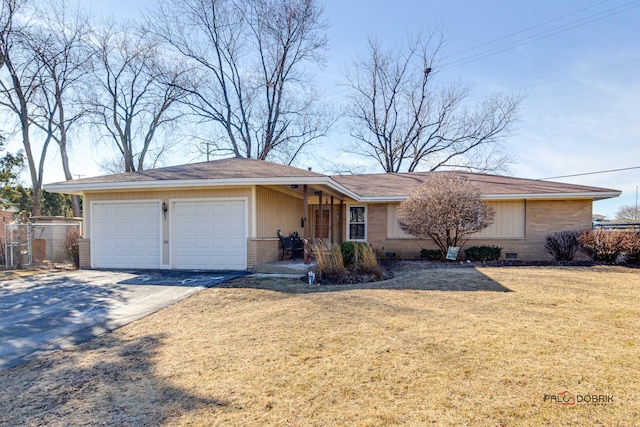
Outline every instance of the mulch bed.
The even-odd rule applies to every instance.
[[[563,263],[552,261],[536,261],[514,260],[503,260],[497,261],[475,262],[453,261],[437,261],[415,260],[395,260],[393,261],[385,261],[382,265],[392,270],[406,270],[440,268],[465,268],[488,267],[508,267],[521,266],[525,267],[534,266],[575,266],[588,267],[596,264],[591,261],[576,261]]]
[[[616,264],[595,262],[588,260],[565,262],[560,262],[549,260],[505,260],[481,262],[447,261],[407,260],[385,260],[379,263],[382,271],[382,276],[360,274],[353,272],[337,279],[333,277],[329,279],[323,278],[316,278],[316,284],[323,285],[347,285],[368,283],[382,281],[391,279],[395,276],[393,272],[398,272],[431,269],[471,268],[486,267],[583,267],[606,266],[618,266],[636,269],[640,268],[640,264]],[[301,276],[300,281],[308,281],[308,276]]]

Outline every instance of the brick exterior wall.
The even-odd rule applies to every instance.
[[[502,258],[507,253],[517,253],[517,259],[532,260],[551,260],[552,258],[544,248],[544,240],[547,235],[557,231],[581,228],[591,228],[592,222],[592,200],[527,200],[525,211],[525,239],[469,239],[461,250],[472,246],[491,245],[502,247]],[[368,204],[368,231],[367,240],[383,257],[387,255],[405,259],[418,259],[421,248],[432,249],[437,248],[431,240],[405,239],[387,239],[387,204]]]
[[[248,239],[247,268],[251,270],[255,268],[257,265],[280,260],[282,254],[280,246],[279,239],[275,238],[260,238],[256,239]]]

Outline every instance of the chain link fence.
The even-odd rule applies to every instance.
[[[77,240],[80,230],[80,224],[27,223],[25,224],[5,224],[5,237],[4,254],[6,269],[15,269],[28,268],[39,265],[66,264],[78,263],[71,258],[77,253]]]
[[[5,224],[5,263],[7,269],[19,268],[29,268],[33,265],[32,252],[32,224],[28,223],[26,224]]]

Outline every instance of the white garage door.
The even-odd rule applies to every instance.
[[[92,235],[91,240],[92,248],[91,255],[93,268],[159,268],[161,256],[161,206],[159,200],[150,202],[97,202],[92,204]]]
[[[174,269],[242,270],[246,269],[246,235],[247,231],[246,204],[245,200],[209,200],[205,201],[175,201],[173,205],[173,242],[172,246],[174,263]]]

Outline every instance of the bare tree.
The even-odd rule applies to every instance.
[[[453,172],[435,172],[430,174],[427,180],[411,193],[408,199],[401,203],[397,211],[397,218],[401,229],[406,232],[422,239],[432,239],[445,255],[449,247],[462,247],[469,236],[484,229],[492,224],[495,213],[494,209],[481,199],[481,194],[474,184]]]
[[[50,139],[46,139],[39,148],[35,148],[32,143],[32,114],[34,107],[34,103],[40,89],[40,65],[28,47],[25,37],[28,33],[30,24],[25,0],[0,0],[0,48],[4,65],[0,79],[0,106],[12,113],[16,119],[18,131],[22,140],[33,190],[33,205],[32,216],[40,216],[41,209],[42,181],[44,164],[48,146]]]
[[[70,132],[86,111],[80,101],[80,94],[86,87],[86,78],[90,69],[91,52],[86,43],[89,32],[88,17],[78,8],[71,8],[64,0],[60,0],[48,5],[46,11],[39,11],[38,25],[32,26],[25,39],[25,43],[37,62],[39,71],[38,84],[40,88],[35,99],[35,107],[32,117],[32,123],[44,134],[47,141],[53,140],[58,144],[64,175],[67,180],[73,180],[68,154]],[[72,200],[73,216],[81,216],[78,196],[73,195]]]
[[[621,220],[636,221],[640,221],[640,208],[635,205],[624,205],[619,208],[616,214],[616,219]]]
[[[437,73],[437,58],[442,46],[442,38],[435,32],[427,38],[420,37],[398,50],[386,51],[374,40],[369,40],[369,54],[367,58],[356,61],[352,70],[347,76],[348,86],[352,89],[351,102],[351,135],[355,140],[355,147],[349,151],[372,158],[387,172],[414,171],[421,167],[432,171],[444,167],[462,167],[470,170],[483,171],[503,170],[512,159],[502,151],[499,142],[510,130],[516,120],[521,97],[496,95],[487,99],[471,110],[467,109],[470,86],[460,83],[453,84],[447,87],[434,87],[433,81]]]
[[[156,137],[159,132],[169,131],[170,125],[174,126],[183,115],[176,107],[178,101],[183,97],[186,75],[190,72],[188,68],[178,69],[176,62],[167,57],[158,42],[148,34],[130,29],[131,25],[124,24],[120,27],[111,25],[96,34],[95,66],[94,73],[96,90],[90,101],[92,112],[96,119],[95,123],[104,133],[106,138],[114,144],[123,159],[124,171],[133,171],[145,169],[148,163],[154,164],[170,147],[170,138],[164,138],[160,140]]]
[[[329,124],[326,114],[317,108],[317,95],[301,67],[306,64],[319,64],[323,59],[321,54],[328,44],[321,32],[325,26],[321,19],[321,9],[315,0],[166,0],[149,19],[149,29],[168,43],[187,61],[198,67],[199,73],[188,90],[191,95],[186,102],[193,112],[205,121],[214,123],[224,138],[213,137],[215,155],[231,153],[237,157],[278,160],[290,164],[309,143],[326,134]]]
[[[324,163],[323,169],[330,171],[331,174],[338,175],[350,175],[363,174],[367,172],[366,166],[362,165],[352,162],[343,162],[328,160],[327,159]]]

